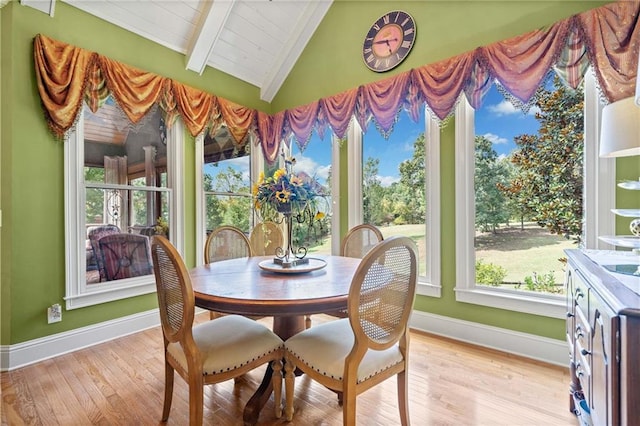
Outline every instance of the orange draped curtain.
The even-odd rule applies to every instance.
[[[638,25],[640,1],[619,1],[560,21],[545,30],[538,30],[465,53],[434,64],[427,65],[320,100],[271,115],[251,109],[163,77],[122,64],[98,54],[38,34],[33,42],[37,84],[49,127],[60,138],[73,126],[84,100],[94,113],[110,94],[132,122],[136,123],[157,103],[164,112],[169,126],[180,115],[191,135],[195,136],[207,130],[214,132],[224,123],[237,143],[241,143],[249,132],[254,132],[267,160],[272,163],[277,159],[280,143],[294,138],[303,150],[314,130],[322,135],[329,127],[340,139],[345,136],[352,116],[366,130],[368,121],[373,120],[377,129],[386,137],[391,133],[400,112],[404,109],[415,121],[425,105],[441,122],[452,114],[462,92],[474,108],[481,106],[483,96],[495,80],[507,97],[518,107],[527,108],[538,88],[552,69],[572,88],[579,85],[589,64],[593,66],[604,103],[612,102],[634,95],[640,44],[640,29]]]

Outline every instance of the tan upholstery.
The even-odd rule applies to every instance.
[[[220,226],[212,231],[206,241],[204,251],[204,259],[205,265],[219,261],[244,257],[251,257],[253,253],[250,242],[246,235],[239,228],[232,226]],[[210,311],[210,318],[213,319],[221,316],[219,312]]]
[[[203,386],[228,380],[242,375],[270,361],[274,370],[273,382],[276,416],[281,417],[281,393],[283,344],[282,340],[265,326],[242,316],[230,315],[193,326],[195,301],[190,277],[182,259],[173,245],[163,236],[154,236],[151,247],[165,351],[165,393],[162,417],[163,422],[167,421],[171,406],[175,371],[189,384],[189,425],[201,425],[203,421]]]
[[[343,425],[355,426],[357,395],[392,376],[397,375],[398,401],[401,424],[408,425],[407,371],[409,347],[409,337],[407,325],[414,301],[417,281],[417,248],[409,237],[392,237],[379,243],[364,257],[355,274],[350,288],[348,306],[349,318],[328,322],[308,329],[289,338],[285,343],[285,354],[286,416],[288,421],[293,419],[294,371],[298,369],[323,385],[341,394],[343,402]]]
[[[273,222],[263,222],[255,225],[250,234],[250,241],[253,253],[256,256],[275,255],[277,247],[284,249],[284,235],[281,228]]]

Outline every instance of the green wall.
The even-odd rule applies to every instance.
[[[47,326],[45,316],[46,307],[62,300],[65,292],[63,143],[55,140],[46,128],[35,83],[32,45],[33,37],[38,33],[93,51],[130,65],[166,76],[247,106],[270,112],[298,105],[425,64],[430,63],[543,26],[608,2],[600,1],[449,1],[399,2],[336,0],[300,59],[271,105],[259,100],[259,89],[208,67],[202,76],[185,70],[185,57],[83,13],[63,2],[57,2],[54,18],[13,1],[1,9],[1,131],[0,172],[3,221],[0,250],[1,266],[0,345],[14,344],[148,310],[156,306],[155,294],[64,312],[62,322]],[[443,294],[441,299],[419,297],[416,307],[421,310],[524,332],[561,339],[564,328],[562,321],[455,302],[454,193],[454,122],[442,130],[442,272]],[[379,74],[369,71],[363,64],[360,51],[363,38],[369,25],[382,14],[393,9],[404,9],[413,15],[419,25],[416,44],[407,61],[390,73]],[[186,258],[188,265],[194,262],[194,148],[192,142],[185,145]],[[636,162],[619,159],[620,172],[638,176]]]

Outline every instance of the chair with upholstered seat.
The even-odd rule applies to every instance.
[[[370,249],[383,240],[382,232],[372,224],[360,224],[350,229],[342,241],[341,246],[340,255],[350,257],[362,258],[367,254]]]
[[[393,376],[397,376],[398,401],[401,423],[405,425],[409,424],[407,374],[409,347],[408,321],[415,298],[417,279],[416,245],[408,237],[391,237],[377,244],[363,259],[353,277],[348,297],[348,318],[331,321],[312,327],[293,336],[285,342],[285,356],[286,418],[293,420],[294,371],[298,369],[326,387],[342,394],[343,408],[343,425],[355,426],[356,412],[356,396],[379,383]]]
[[[189,425],[201,425],[203,421],[203,398],[204,385],[217,383],[238,377],[266,363],[271,363],[274,371],[272,380],[277,418],[281,416],[281,393],[283,345],[282,340],[264,325],[238,315],[229,315],[194,326],[195,299],[189,273],[181,257],[173,245],[163,236],[154,236],[151,247],[164,345],[165,373],[165,391],[162,418],[163,423],[167,421],[171,407],[175,371],[189,384]],[[213,424],[216,419],[209,419]]]
[[[251,232],[249,237],[253,253],[256,256],[275,255],[277,247],[284,248],[284,235],[281,228],[274,222],[263,222],[255,225]]]
[[[234,226],[224,225],[213,230],[209,235],[206,241],[204,249],[204,262],[207,264],[230,259],[253,256],[253,251],[249,240],[242,230]],[[210,310],[210,318],[213,319],[221,316],[221,314]]]
[[[118,233],[104,236],[98,240],[99,249],[101,256],[106,280],[109,281],[140,276],[149,275],[153,273],[150,248],[150,241],[147,236],[136,234]]]
[[[341,243],[341,248],[340,255],[350,257],[362,258],[377,244],[384,239],[380,230],[372,224],[361,224],[355,226],[349,230],[347,234],[343,239]],[[347,310],[338,310],[340,311],[325,312],[329,315],[340,318],[347,318]]]
[[[212,231],[207,238],[204,249],[205,264],[207,264],[219,261],[243,257],[251,257],[253,253],[250,242],[246,235],[237,227],[224,225],[217,228]]]

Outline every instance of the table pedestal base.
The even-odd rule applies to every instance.
[[[273,371],[270,365],[268,365],[261,383],[257,390],[247,403],[245,407],[243,417],[244,425],[247,426],[256,424],[261,410],[271,396],[272,390],[272,377]],[[275,316],[273,324],[273,330],[281,339],[285,340],[301,331],[305,330],[304,320],[304,316]]]

